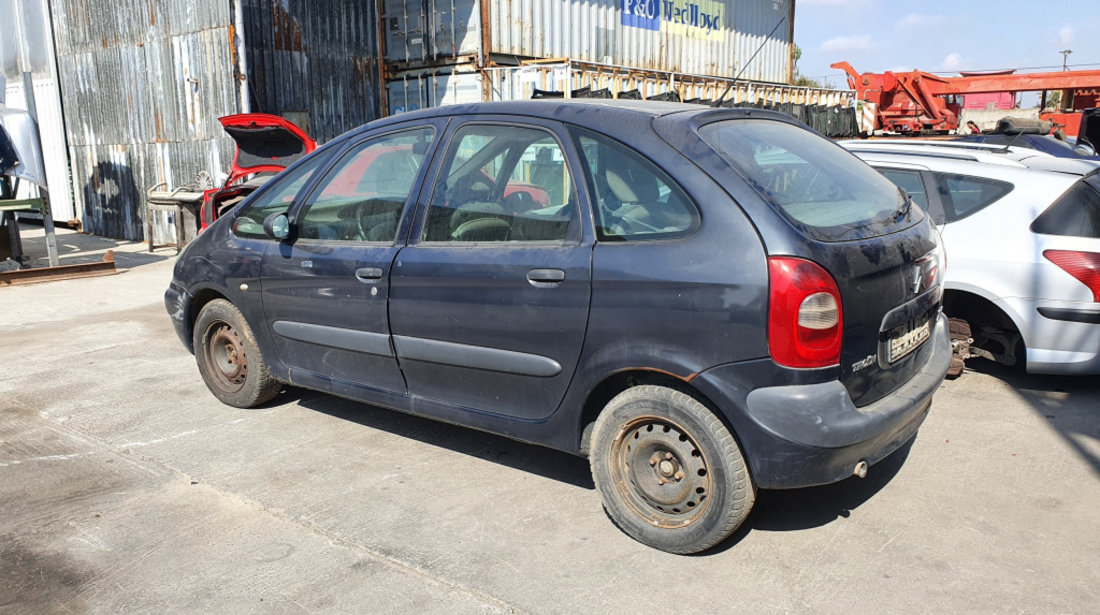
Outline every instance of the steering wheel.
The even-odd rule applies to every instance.
[[[492,202],[496,200],[497,190],[491,179],[479,170],[461,177],[457,180],[451,192],[452,196],[451,201],[455,203],[480,202]]]
[[[489,217],[469,220],[458,226],[452,234],[452,238],[456,241],[506,241],[510,232],[510,226],[508,222],[499,218]]]

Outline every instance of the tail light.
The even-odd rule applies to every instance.
[[[839,364],[843,327],[841,301],[838,288],[832,276],[820,266],[810,261],[792,257],[770,257],[768,261],[770,278],[768,335],[770,355],[777,364],[797,368],[814,368]]]
[[[1094,302],[1100,302],[1100,253],[1057,250],[1045,250],[1042,255],[1056,265],[1087,286],[1092,293]]]

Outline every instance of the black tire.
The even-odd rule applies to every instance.
[[[946,379],[955,379],[962,375],[965,368],[965,360],[969,355],[970,341],[972,337],[971,327],[967,321],[960,318],[949,318],[949,337],[952,348],[952,356],[950,365],[946,375]]]
[[[240,408],[250,408],[268,401],[278,394],[282,384],[272,378],[259,350],[254,335],[240,311],[228,301],[217,298],[204,306],[195,324],[193,335],[193,345],[198,368],[206,385],[219,400],[228,405]]]
[[[613,398],[603,410],[596,422],[589,454],[594,482],[609,516],[625,533],[644,544],[670,553],[687,554],[703,551],[719,543],[739,527],[748,515],[755,500],[755,489],[736,440],[720,419],[701,402],[688,394],[661,386],[644,385],[630,388]]]

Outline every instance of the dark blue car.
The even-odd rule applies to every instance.
[[[1037,150],[1061,158],[1070,158],[1092,160],[1100,160],[1100,156],[1095,155],[1091,150],[1079,149],[1072,144],[1049,135],[1037,134],[1005,134],[992,133],[988,134],[976,134],[962,135],[954,140],[959,141],[994,145],[1022,147]]]
[[[202,233],[180,256],[165,300],[180,338],[195,354],[201,375],[215,396],[234,407],[249,407],[271,400],[286,383],[460,424],[589,457],[606,510],[625,532],[648,545],[676,553],[700,552],[727,537],[747,517],[757,490],[815,486],[857,475],[913,438],[951,361],[946,322],[941,313],[943,255],[931,220],[890,182],[848,153],[786,116],[768,112],[649,102],[532,101],[445,107],[389,117],[343,135],[287,169]]]

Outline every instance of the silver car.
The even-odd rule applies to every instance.
[[[972,145],[854,141],[841,144],[884,174],[930,213],[940,228],[947,253],[945,309],[951,321],[956,356],[949,375],[959,375],[968,356],[979,356],[1009,365],[1023,364],[1030,373],[1069,374],[1100,374],[1100,175],[1095,162],[1055,158],[1032,150]]]

